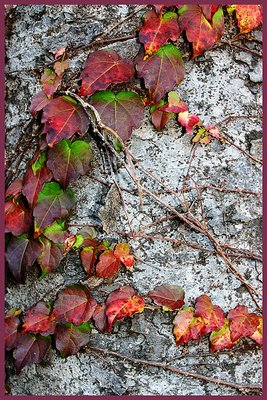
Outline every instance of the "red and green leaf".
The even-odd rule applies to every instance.
[[[113,250],[107,250],[100,254],[99,260],[96,265],[96,274],[98,277],[105,278],[112,278],[118,273],[120,265],[120,260],[116,258],[116,257]]]
[[[173,91],[172,91],[168,93],[168,102],[167,104],[162,106],[160,109],[166,112],[180,113],[188,110],[188,107],[186,103],[181,100],[177,92]]]
[[[211,332],[209,340],[210,342],[210,351],[221,351],[227,349],[231,349],[236,343],[231,340],[230,332],[229,323],[228,319],[225,318],[225,323],[223,327],[219,330]]]
[[[104,333],[107,329],[107,322],[108,324],[106,313],[106,305],[104,304],[97,304],[92,318],[94,322],[96,329],[102,333]]]
[[[35,206],[39,193],[45,183],[51,181],[52,177],[52,173],[47,169],[46,164],[46,154],[47,153],[43,152],[40,157],[35,157],[29,164],[23,179],[23,185],[22,194],[26,197],[29,204],[32,209]]]
[[[36,205],[33,211],[33,215],[35,219],[35,237],[39,236],[42,231],[56,220],[60,220],[65,218],[68,216],[69,212],[74,205],[76,201],[75,196],[72,190],[68,187],[64,192],[61,188],[59,184],[55,182],[45,183],[42,189],[39,193]]]
[[[91,276],[94,274],[94,266],[96,259],[96,249],[93,247],[85,247],[81,250],[80,254],[81,262],[84,269],[89,278]]]
[[[66,288],[60,292],[57,299],[54,304],[52,315],[55,319],[57,323],[72,323],[75,325],[80,325],[87,321],[91,318],[93,314],[97,304],[95,300],[91,297],[89,292],[87,288],[83,286],[79,285],[73,285]]]
[[[62,357],[66,357],[77,354],[80,349],[87,344],[90,338],[91,328],[90,323],[86,322],[78,326],[76,326],[70,323],[64,325],[60,324],[56,326],[55,335],[55,342],[57,350],[59,351]]]
[[[34,117],[38,111],[41,111],[46,105],[50,103],[51,99],[49,99],[43,90],[39,92],[32,98],[32,99],[29,110],[30,110],[31,115]]]
[[[80,77],[82,80],[82,84],[79,93],[80,96],[87,96],[91,95],[97,91],[106,90],[110,84],[120,83],[125,82],[134,77],[134,66],[131,60],[125,59],[121,59],[115,51],[111,50],[100,50],[90,54],[86,62]]]
[[[46,134],[46,140],[49,146],[52,147],[61,140],[70,138],[76,132],[83,136],[86,132],[89,124],[89,120],[87,114],[79,104],[74,100],[70,97],[66,96],[61,96],[51,100],[44,108],[41,122],[45,124],[43,132]]]
[[[20,320],[18,316],[22,313],[22,310],[14,308],[12,308],[12,309],[8,311],[5,317],[4,327],[5,333],[5,349],[8,351],[13,349],[16,345],[17,340],[19,335],[18,330],[18,328],[20,324]]]
[[[209,22],[205,16],[202,9],[200,5],[194,4],[184,5],[177,11],[180,15],[178,20],[181,30],[181,31],[185,30],[188,41],[193,43],[193,57],[200,55],[203,51],[211,49],[216,41],[222,34],[224,26],[223,21],[223,13],[221,7],[219,8],[213,16],[211,21]],[[207,15],[211,17],[211,14]]]
[[[165,284],[167,285],[161,285],[156,287],[146,295],[150,298],[158,305],[163,306],[164,310],[168,311],[171,310],[177,310],[181,308],[184,304],[184,298],[185,294],[183,289],[180,287],[175,285],[171,285]]]
[[[116,290],[109,295],[106,302],[106,315],[108,319],[108,332],[110,332],[116,320],[120,320],[132,315],[137,312],[139,313],[143,312],[145,304],[144,300],[139,296],[134,295],[135,293],[134,289],[128,286],[125,286]]]
[[[43,234],[46,238],[55,243],[64,243],[67,239],[69,236],[69,232],[66,230],[65,225],[65,221],[55,221],[53,224],[44,229]]]
[[[41,81],[43,88],[44,91],[48,98],[51,99],[61,83],[61,77],[60,77],[56,74],[54,70],[50,69],[45,69],[41,77]]]
[[[104,91],[95,94],[92,98],[92,104],[97,110],[100,115],[102,122],[117,133],[120,138],[125,142],[132,136],[132,130],[138,128],[142,123],[144,115],[144,106],[140,97],[135,92],[121,92],[116,95],[110,91]]]
[[[202,317],[204,321],[205,325],[203,329],[203,334],[209,333],[215,330],[220,330],[224,326],[225,320],[224,313],[222,309],[217,305],[213,305],[210,299],[207,295],[203,294],[196,299],[195,308],[195,317]]]
[[[24,334],[19,336],[18,341],[17,339],[16,349],[14,353],[15,363],[15,367],[18,374],[21,370],[21,369],[32,364],[37,364],[41,362],[46,354],[51,344],[51,340],[50,336],[44,337],[40,335],[35,336],[31,334]]]
[[[21,200],[17,197],[13,197],[13,198],[5,202],[5,233],[11,233],[15,236],[18,236],[29,231],[31,227],[32,223],[32,215],[29,210],[27,210]]]
[[[137,56],[137,67],[138,77],[144,79],[145,86],[148,90],[150,99],[153,103],[157,103],[165,94],[172,90],[174,86],[179,84],[183,79],[185,74],[185,70],[181,52],[173,45],[169,44],[163,46],[156,52],[146,59],[142,59],[141,55]]]
[[[44,336],[46,336],[54,333],[56,324],[55,320],[51,319],[50,315],[51,309],[50,305],[42,301],[40,301],[33,307],[27,310],[25,315],[23,319],[22,333],[31,333],[35,334],[39,333]]]
[[[24,234],[18,237],[12,237],[8,244],[6,251],[6,259],[8,266],[9,270],[17,282],[21,283],[24,282],[24,274],[26,266],[32,266],[35,261],[41,253],[42,249],[42,245],[38,242],[32,239],[28,239],[27,235]]]
[[[60,243],[54,243],[48,239],[44,237],[40,237],[39,239],[41,242],[43,246],[42,251],[38,259],[38,262],[42,270],[42,277],[43,277],[52,272],[55,271],[64,257],[64,251],[65,247],[64,244]]]
[[[201,317],[195,317],[194,312],[194,308],[186,306],[180,310],[176,316],[173,321],[174,326],[173,333],[175,337],[177,347],[183,343],[188,343],[192,339],[199,340],[203,332],[205,324]]]
[[[80,140],[72,142],[69,140],[63,140],[58,143],[54,145],[52,149],[49,149],[47,157],[47,166],[51,171],[55,180],[57,181],[65,188],[72,182],[76,180],[81,176],[86,174],[90,170],[91,166],[92,156],[92,151],[90,145],[84,141]]]
[[[179,38],[180,34],[180,29],[177,21],[178,17],[176,13],[172,12],[168,12],[164,14],[157,14],[154,10],[150,10],[146,12],[142,18],[143,22],[143,26],[139,33],[139,41],[144,44],[146,54],[150,55],[155,52],[159,50],[159,48],[167,43],[169,39],[175,41]]]
[[[151,120],[157,131],[162,131],[165,126],[173,115],[173,113],[167,112],[166,112],[163,110],[165,103],[163,100],[161,100],[156,104],[151,106],[150,109],[151,116]]]
[[[257,330],[259,323],[259,316],[254,313],[249,313],[247,307],[242,305],[237,305],[234,309],[230,310],[227,316],[230,322],[230,326],[231,340],[234,341],[238,340],[239,338],[253,335]]]
[[[130,255],[130,248],[128,244],[129,243],[118,243],[115,248],[114,251],[114,255],[126,268],[130,269],[133,267],[134,263],[134,259],[133,255]]]
[[[180,112],[178,115],[178,122],[186,129],[186,133],[188,134],[192,133],[193,130],[195,126],[202,123],[199,117],[193,114],[191,114],[187,111],[183,111],[185,112]]]

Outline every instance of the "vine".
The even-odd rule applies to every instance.
[[[195,231],[204,234],[214,249],[203,249],[221,256],[229,270],[245,286],[260,312],[262,310],[257,301],[258,293],[234,266],[231,257],[261,259],[259,255],[244,249],[237,249],[219,241],[209,230],[203,212],[201,221],[193,215],[185,198],[189,173],[185,176],[182,191],[177,193],[141,164],[128,149],[127,142],[131,137],[132,131],[140,126],[143,120],[145,107],[149,109],[152,124],[160,132],[171,119],[175,118],[195,144],[194,152],[200,144],[206,145],[215,139],[233,144],[230,139],[221,134],[217,126],[203,124],[199,117],[189,112],[189,107],[173,89],[185,76],[184,56],[175,44],[184,31],[194,59],[219,42],[224,30],[223,8],[218,5],[189,5],[170,7],[157,5],[144,14],[138,40],[142,45],[135,61],[120,58],[114,50],[98,50],[90,53],[80,75],[81,85],[76,91],[72,82],[66,83],[64,79],[65,71],[69,68],[68,57],[92,46],[70,50],[62,48],[57,51],[53,62],[43,72],[41,78],[42,91],[35,95],[30,106],[30,112],[34,120],[38,122],[39,146],[22,179],[17,178],[7,187],[5,208],[6,258],[9,273],[16,282],[25,283],[25,269],[37,264],[40,268],[42,277],[55,271],[69,251],[78,252],[82,266],[89,279],[93,276],[106,280],[114,279],[122,268],[133,270],[135,259],[127,242],[114,244],[96,239],[96,231],[90,226],[83,226],[76,235],[70,234],[68,219],[76,201],[75,194],[68,185],[91,171],[93,153],[90,144],[82,138],[89,132],[104,149],[108,157],[112,178],[121,198],[130,233],[116,231],[129,238],[146,238],[171,241],[194,248],[202,247],[170,238],[133,232],[124,201],[122,190],[113,171],[113,158],[121,163],[136,186],[136,190],[142,206],[143,196],[147,195],[173,213],[168,219],[178,219]],[[124,286],[110,293],[104,303],[97,304],[84,281],[65,288],[59,292],[55,301],[48,303],[41,301],[23,313],[21,309],[10,309],[5,318],[6,351],[14,351],[15,366],[17,373],[25,366],[42,361],[52,342],[63,357],[75,354],[89,342],[92,325],[101,333],[110,332],[116,322],[152,307],[131,286]],[[209,334],[210,352],[230,349],[246,336],[262,346],[262,318],[260,314],[250,313],[245,305],[238,305],[226,313],[205,294],[195,299],[194,305],[184,305],[184,290],[177,285],[160,285],[144,296],[154,301],[156,308],[171,312],[178,312],[173,321],[173,332],[177,346]],[[241,34],[248,33],[261,22],[261,6],[228,6],[228,12],[235,11]],[[140,170],[177,199],[182,211],[178,211],[141,183],[136,170]],[[223,191],[228,189],[208,185],[201,187],[195,186],[201,202],[200,189],[210,188]],[[123,91],[116,91],[115,86],[127,83]],[[259,196],[258,193],[233,189],[241,193]],[[139,79],[140,87],[133,85],[134,79]],[[100,37],[97,42],[110,43]],[[154,226],[163,220],[154,222]]]

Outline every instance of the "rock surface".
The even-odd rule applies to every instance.
[[[209,229],[220,242],[259,253],[261,244],[261,164],[248,156],[261,159],[262,135],[261,116],[262,96],[261,58],[251,52],[225,46],[213,49],[197,59],[186,63],[187,75],[176,90],[189,107],[190,112],[197,114],[206,125],[226,121],[220,125],[221,132],[235,144],[245,150],[247,154],[227,142],[212,141],[208,146],[198,146],[192,159],[193,145],[174,120],[161,132],[157,132],[150,123],[148,113],[140,129],[135,130],[129,146],[130,150],[143,166],[151,171],[181,197],[182,181],[189,171],[187,185],[192,189],[184,193],[193,213],[201,219],[201,202]],[[128,241],[138,260],[132,272],[124,271],[111,283],[92,288],[92,293],[98,301],[102,300],[113,290],[125,284],[133,286],[141,296],[162,283],[177,284],[185,289],[187,304],[193,304],[195,298],[206,292],[214,302],[226,311],[240,304],[245,304],[251,312],[257,312],[256,307],[245,287],[227,268],[223,260],[211,252],[192,248],[184,243],[192,243],[212,250],[212,246],[205,235],[194,232],[178,219],[170,219],[156,225],[156,221],[171,215],[170,210],[144,194],[142,208],[136,187],[123,167],[118,164],[116,177],[123,191],[131,228],[144,236]],[[6,98],[6,155],[15,158],[10,170],[22,151],[17,149],[17,155],[12,153],[19,139],[26,134],[20,145],[26,146],[31,136],[25,126],[30,121],[29,106],[32,96],[40,89],[39,80],[44,64],[51,61],[52,55],[58,48],[83,46],[116,23],[124,19],[136,7],[123,5],[98,6],[88,5],[73,6],[21,5],[11,9],[7,17],[6,62],[7,91]],[[33,365],[22,370],[19,376],[15,375],[12,365],[8,362],[9,383],[12,395],[238,395],[243,394],[233,387],[218,385],[157,368],[144,366],[94,351],[62,359],[52,350],[40,365]],[[231,352],[208,354],[208,340],[205,336],[200,342],[191,341],[187,346],[176,347],[172,333],[172,323],[175,313],[146,310],[143,314],[138,314],[116,325],[111,334],[102,336],[95,329],[91,336],[90,345],[117,352],[130,357],[167,363],[184,370],[242,385],[261,384],[261,350],[248,340]],[[113,242],[124,239],[113,230],[129,232],[128,222],[114,186],[108,165],[104,163],[98,148],[90,137],[94,151],[93,174],[81,178],[73,187],[79,201],[71,218],[73,224],[103,224],[104,230],[97,235]],[[53,300],[59,288],[86,278],[76,254],[69,254],[56,272],[39,281],[37,270],[30,271],[25,285],[16,285],[10,280],[7,285],[6,308],[21,307],[25,310],[40,299]],[[238,271],[260,292],[262,284],[262,262],[253,259],[238,257],[232,260]],[[182,212],[178,199],[142,172],[137,165],[136,171],[143,185],[157,193],[162,201]],[[141,11],[117,27],[107,38],[134,34],[140,22]],[[108,45],[121,55],[134,59],[140,47],[134,38]],[[70,70],[77,78],[89,50],[79,52],[70,60]],[[19,167],[18,175],[22,174],[33,152],[27,151]],[[165,237],[169,240],[153,240],[145,236]],[[201,199],[196,185],[203,187]],[[258,51],[259,45],[255,41],[253,51]],[[116,214],[109,204],[115,204]],[[109,185],[101,184],[104,179]],[[231,115],[235,117],[225,121]]]

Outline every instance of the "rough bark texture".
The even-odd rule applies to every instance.
[[[89,6],[30,5],[10,7],[6,20],[7,31],[6,38],[6,152],[14,161],[24,153],[18,172],[21,176],[34,150],[25,150],[34,130],[25,129],[25,125],[30,122],[29,105],[32,97],[40,88],[40,76],[44,64],[50,61],[53,52],[61,47],[74,47],[83,46],[129,14],[135,6]],[[12,395],[235,395],[245,394],[234,388],[179,375],[159,368],[139,365],[94,351],[90,353],[81,352],[64,360],[54,350],[49,352],[43,363],[24,368],[19,376],[15,375],[12,365],[8,363],[9,382]],[[247,340],[241,346],[223,354],[208,354],[208,338],[190,342],[187,346],[176,347],[172,332],[172,321],[176,313],[147,310],[119,323],[108,336],[92,331],[90,345],[112,350],[131,357],[162,362],[189,371],[243,385],[261,384],[261,350]],[[176,284],[184,288],[186,295],[185,302],[190,305],[202,292],[208,294],[212,300],[226,311],[238,304],[246,304],[251,312],[256,311],[255,305],[245,287],[227,268],[221,257],[211,253],[166,241],[138,238],[129,241],[134,253],[139,259],[132,272],[121,272],[114,282],[93,288],[93,294],[97,300],[103,300],[109,292],[125,284],[131,284],[141,296],[162,283]],[[217,123],[230,115],[241,116],[260,115],[262,102],[261,73],[262,59],[252,52],[259,52],[259,43],[246,41],[247,51],[225,45],[211,50],[195,60],[186,62],[186,77],[177,90],[192,112],[198,115],[206,124]],[[208,226],[220,242],[259,253],[261,244],[261,196],[228,191],[221,191],[209,188],[202,191],[202,200]],[[129,148],[136,158],[174,190],[180,190],[188,168],[193,146],[188,135],[181,136],[181,130],[173,119],[161,134],[152,127],[147,114],[142,126],[134,132]],[[103,159],[94,141],[90,139],[94,148],[93,176],[109,182],[109,187],[94,180],[89,176],[81,177],[73,187],[79,201],[71,217],[71,223],[103,223],[104,229],[99,236],[114,242],[123,239],[114,230],[130,232],[118,192],[114,188],[108,164]],[[261,192],[261,165],[227,142],[214,141],[207,146],[198,146],[190,169],[191,187],[209,185],[224,188],[241,188],[246,191]],[[25,285],[16,285],[11,281],[7,281],[6,308],[21,307],[25,310],[40,299],[53,300],[59,288],[86,278],[75,253],[68,255],[56,272],[39,281],[36,269],[29,271]],[[117,178],[122,188],[129,188],[133,192],[123,191],[132,228],[135,232],[172,213],[144,194],[142,210],[135,185],[130,179],[122,165],[117,165]],[[237,118],[219,127],[223,134],[256,158],[261,158],[262,130],[260,119]],[[213,249],[205,235],[194,232],[179,220],[173,219],[143,230],[143,234],[169,237]],[[262,283],[261,263],[256,260],[236,257],[233,262],[238,271],[260,292]],[[139,44],[134,38],[124,42],[118,42],[109,46],[121,55],[133,59],[139,50]],[[159,194],[161,199],[181,211],[175,198],[142,173],[139,173],[142,183]],[[106,37],[117,37],[135,33],[142,11],[124,23]],[[71,59],[66,81],[73,75],[76,80],[89,50],[79,52]],[[187,197],[196,216],[201,217],[198,193],[193,189]],[[232,19],[226,25],[226,36],[234,36],[236,29]],[[253,36],[261,40],[261,30],[254,30]],[[21,146],[11,153],[20,138]]]

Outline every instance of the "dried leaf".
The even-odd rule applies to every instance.
[[[18,316],[22,313],[22,310],[14,308],[12,308],[12,309],[8,311],[5,317],[5,349],[8,351],[13,349],[16,345],[17,340],[19,335],[18,332],[18,327],[20,324],[20,320]]]
[[[230,322],[230,326],[231,340],[234,341],[238,340],[239,338],[253,335],[257,330],[259,324],[259,320],[258,316],[254,313],[249,313],[247,307],[242,305],[237,305],[234,309],[230,310],[227,316]]]
[[[217,305],[213,305],[210,299],[207,295],[203,294],[196,299],[195,308],[195,317],[202,317],[204,321],[205,325],[203,329],[203,334],[211,332],[215,330],[220,330],[224,325],[225,319],[223,310]]]
[[[79,92],[79,96],[88,96],[98,91],[107,89],[111,83],[119,83],[126,82],[134,76],[134,66],[131,60],[121,59],[115,51],[111,50],[100,50],[90,54],[86,62],[80,77],[82,80],[82,85]]]
[[[96,274],[98,277],[107,278],[112,278],[118,273],[120,265],[120,260],[115,257],[113,250],[108,250],[106,251],[105,251],[101,254],[100,255],[98,263],[96,265]]]
[[[55,180],[57,181],[65,188],[72,182],[76,180],[81,176],[86,174],[90,170],[91,166],[92,156],[92,151],[90,145],[84,141],[80,140],[72,142],[69,140],[63,140],[58,143],[54,145],[52,149],[49,149],[48,154],[47,166],[53,174]]]
[[[42,118],[41,122],[45,124],[43,132],[46,134],[46,140],[49,146],[52,147],[58,142],[63,139],[67,139],[71,137],[76,132],[83,136],[86,132],[89,124],[89,120],[87,115],[81,106],[77,104],[77,102],[70,97],[66,96],[63,96],[52,99],[49,104],[45,106],[43,111]]]
[[[73,285],[66,288],[59,293],[57,299],[54,304],[52,315],[55,319],[57,323],[72,323],[75,325],[80,325],[87,321],[91,318],[93,314],[97,304],[95,300],[91,297],[89,292],[87,288],[83,286],[79,285]]]
[[[50,314],[51,308],[48,304],[43,301],[40,301],[34,306],[27,310],[25,315],[23,319],[22,334],[31,333],[35,334],[39,333],[44,336],[46,336],[54,333],[56,324],[54,320],[50,318]]]
[[[178,17],[176,13],[172,12],[168,12],[164,14],[158,14],[153,10],[148,10],[142,18],[143,26],[139,33],[139,41],[144,44],[146,54],[150,55],[155,52],[158,51],[160,47],[166,44],[169,39],[175,41],[179,38],[180,34],[180,29],[177,20]]]
[[[74,324],[58,325],[56,326],[55,335],[55,341],[57,350],[60,351],[61,357],[66,357],[77,354],[81,347],[87,344],[90,338],[91,328],[90,323],[86,322],[78,326],[72,325]]]
[[[108,332],[110,332],[116,320],[120,320],[132,315],[137,312],[139,313],[143,312],[145,303],[143,299],[139,296],[134,296],[135,290],[128,286],[125,286],[112,292],[108,297],[106,303],[106,314],[108,318]]]
[[[76,200],[73,191],[68,187],[64,192],[61,188],[59,184],[55,182],[45,183],[42,189],[39,193],[36,205],[33,211],[33,215],[35,219],[35,237],[37,237],[46,227],[50,225],[56,220],[60,220],[65,218],[68,216],[69,212],[74,205]]]
[[[63,75],[65,70],[68,68],[69,64],[67,60],[63,61],[57,61],[54,65],[54,70],[59,77],[62,78]]]
[[[15,362],[15,366],[17,373],[21,371],[21,369],[28,365],[40,363],[44,357],[50,346],[51,340],[50,336],[44,337],[40,335],[35,336],[31,334],[23,334],[17,339],[16,349],[14,353]]]
[[[176,285],[171,285],[165,284],[167,285],[161,285],[156,287],[146,295],[150,298],[158,305],[163,306],[165,310],[177,310],[181,308],[184,304],[184,298],[185,294],[183,289],[180,287]]]
[[[167,93],[172,90],[174,86],[179,84],[183,79],[185,74],[185,70],[181,52],[173,45],[169,44],[163,46],[155,53],[153,53],[151,57],[138,61],[141,56],[136,57],[138,62],[137,67],[138,77],[144,79],[145,85],[149,92],[149,96],[152,102],[156,103]]]
[[[132,134],[132,130],[138,128],[142,123],[144,115],[144,107],[140,97],[135,92],[121,92],[116,95],[109,91],[104,91],[95,94],[92,98],[92,104],[97,110],[100,115],[102,122],[107,126],[115,131],[124,142],[130,138]]]

